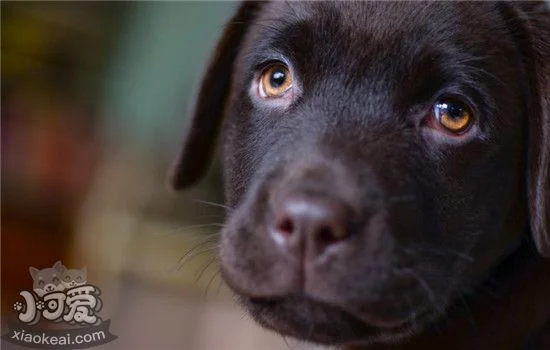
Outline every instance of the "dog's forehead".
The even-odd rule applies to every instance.
[[[421,2],[367,1],[309,1],[299,2],[273,1],[265,4],[256,22],[268,24],[271,28],[279,28],[296,23],[305,22],[322,25],[328,23],[345,29],[349,33],[359,33],[379,34],[387,37],[392,32],[410,32],[416,30],[425,30],[431,28],[451,28],[458,25],[467,26],[475,23],[476,29],[481,30],[483,26],[480,22],[485,22],[489,23],[495,20],[488,15],[487,7],[494,4],[420,1]],[[324,28],[328,30],[335,28]]]
[[[439,49],[453,47],[458,51],[475,51],[477,47],[486,50],[491,47],[506,46],[501,40],[507,40],[506,25],[492,2],[440,2],[424,1],[420,2],[352,1],[319,1],[291,2],[274,1],[265,3],[258,15],[252,30],[253,41],[258,42],[276,38],[274,41],[286,40],[288,47],[295,51],[296,47],[301,47],[310,54],[314,54],[310,49],[325,49],[339,50],[339,61],[345,61],[345,56],[370,55],[369,49],[373,48],[383,56],[390,52],[394,54],[411,55],[427,47]]]
[[[51,276],[57,273],[57,271],[55,269],[51,268],[47,268],[40,270],[37,274],[37,276],[45,277],[47,276]]]
[[[333,99],[338,99],[332,86],[337,83],[349,88],[337,90],[347,95],[350,88],[366,91],[388,101],[406,106],[410,101],[425,98],[447,82],[458,79],[475,81],[479,78],[474,72],[493,66],[511,67],[515,48],[503,19],[495,9],[495,3],[449,2],[287,2],[274,1],[264,4],[250,28],[241,51],[243,72],[262,61],[287,57],[296,72],[308,89],[320,97],[325,92],[314,89],[327,89]],[[331,85],[324,83],[329,73]],[[484,89],[485,83],[479,82],[479,87]],[[411,96],[417,92],[423,96]]]
[[[501,18],[488,8],[495,4],[477,3],[435,2],[285,2],[273,1],[264,4],[249,31],[243,49],[245,57],[264,51],[276,51],[284,55],[292,55],[311,66],[322,65],[323,61],[339,62],[343,65],[361,63],[361,68],[368,68],[370,62],[374,66],[379,61],[382,66],[398,57],[407,58],[398,61],[405,64],[425,55],[447,55],[451,61],[489,54],[499,56],[503,54],[496,52],[507,46],[507,36]],[[357,67],[348,65],[349,70]]]

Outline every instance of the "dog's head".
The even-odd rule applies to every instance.
[[[227,224],[221,233],[220,254],[224,278],[258,322],[281,333],[318,342],[331,343],[393,339],[429,322],[468,288],[474,286],[517,246],[527,231],[542,255],[550,256],[549,205],[550,96],[548,14],[538,13],[537,4],[468,3],[352,2],[243,3],[227,27],[204,78],[195,111],[173,179],[174,188],[182,188],[196,181],[206,170],[218,130],[222,130],[226,196],[230,210]]]

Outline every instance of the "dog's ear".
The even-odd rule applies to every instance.
[[[181,149],[171,172],[169,182],[171,187],[176,190],[182,189],[191,185],[204,176],[209,167],[223,118],[224,109],[229,93],[234,61],[240,49],[241,40],[245,34],[249,25],[262,3],[257,2],[245,1],[240,6],[227,25],[217,45],[203,78],[191,117],[187,125]]]
[[[30,273],[33,279],[34,279],[39,272],[40,270],[34,267],[30,267],[29,270]]]
[[[550,11],[547,4],[543,2],[528,2],[522,3],[518,2],[519,14],[522,19],[525,34],[522,40],[525,48],[524,52],[530,93],[528,120],[528,166],[527,173],[530,225],[533,239],[540,254],[546,257],[550,257]]]
[[[53,266],[53,268],[61,273],[64,273],[66,271],[66,267],[60,262],[62,261],[57,261]]]

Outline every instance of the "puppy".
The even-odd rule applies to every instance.
[[[541,3],[451,2],[279,2],[243,3],[227,26],[208,67],[171,181],[176,190],[195,183],[207,170],[218,132],[222,131],[223,164],[228,217],[219,241],[222,276],[257,322],[276,332],[313,342],[348,347],[411,349],[512,349],[538,345],[550,321],[550,258],[550,209],[550,15]]]
[[[68,289],[75,287],[81,286],[86,284],[87,280],[87,270],[85,266],[84,268],[80,269],[66,269],[62,276],[62,282],[65,288]]]
[[[61,279],[67,268],[58,260],[51,268],[38,269],[34,267],[30,267],[29,271],[33,280],[33,289],[36,294],[40,297],[44,296],[45,294],[57,291],[63,291],[65,287]]]

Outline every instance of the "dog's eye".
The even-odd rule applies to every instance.
[[[435,120],[436,123],[447,131],[457,134],[461,134],[467,131],[473,120],[472,113],[469,107],[464,103],[455,99],[442,99],[437,101],[433,107],[432,116]]]
[[[274,64],[265,69],[262,73],[260,77],[260,81],[259,92],[261,97],[270,98],[277,98],[283,96],[288,90],[292,88],[292,78],[289,69],[285,66],[281,64]]]

